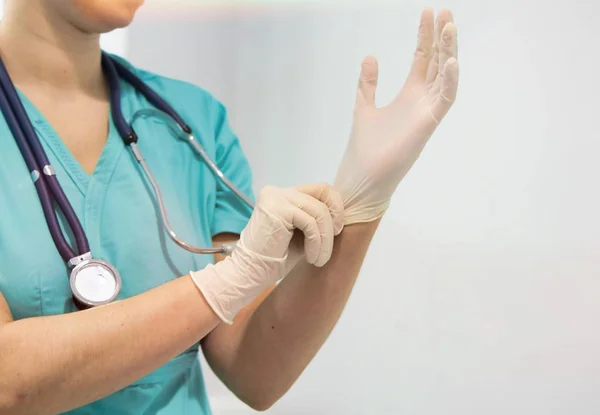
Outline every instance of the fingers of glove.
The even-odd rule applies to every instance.
[[[340,234],[344,225],[344,209],[342,197],[338,191],[334,189],[331,185],[323,183],[324,184],[310,184],[297,186],[296,189],[303,193],[305,193],[315,198],[327,206],[331,215],[333,224],[333,231],[336,236]]]
[[[333,228],[333,221],[327,205],[308,194],[303,193],[297,190],[292,190],[287,195],[288,200],[300,210],[294,212],[294,223],[295,227],[303,231],[305,238],[304,247],[307,261],[316,266],[322,266],[330,259],[333,248],[333,241],[334,237]]]
[[[370,56],[365,57],[361,65],[361,72],[360,72],[356,102],[357,107],[375,107],[375,94],[377,86],[379,70],[378,69],[378,62],[374,57]]]
[[[417,48],[416,48],[409,79],[422,80],[426,78],[426,77],[432,56],[434,41],[434,14],[433,9],[427,8],[422,11],[418,34]]]
[[[430,61],[426,78],[426,83],[431,84],[436,80],[440,69],[440,62],[439,47],[441,40],[441,35],[445,26],[454,20],[452,14],[447,8],[440,11],[436,20],[434,34],[434,42],[431,61]]]
[[[456,27],[453,22],[448,22],[444,27],[442,31],[439,45],[438,66],[438,73],[442,75],[445,68],[446,62],[451,58],[456,58],[456,44],[457,36]]]
[[[304,252],[306,257],[306,261],[311,264],[315,264],[321,254],[322,244],[321,233],[319,227],[315,218],[303,210],[294,206],[293,211],[292,222],[297,229],[303,232],[304,236]]]
[[[425,83],[429,84],[433,83],[436,78],[438,74],[439,58],[439,49],[436,43],[433,47],[431,60],[430,60]]]
[[[442,9],[439,13],[436,20],[436,27],[434,37],[434,43],[439,46],[441,39],[441,34],[445,26],[449,23],[454,21],[453,16],[450,10],[446,9]]]
[[[443,76],[441,82],[440,92],[433,104],[431,110],[431,117],[439,124],[454,102],[457,94],[459,73],[459,67],[456,58],[452,57],[446,61],[443,71]]]

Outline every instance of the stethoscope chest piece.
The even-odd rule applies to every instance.
[[[121,288],[121,279],[119,273],[113,266],[106,262],[101,260],[91,258],[82,261],[73,268],[70,275],[70,285],[76,305],[81,309],[89,308],[107,304],[113,301],[119,295]]]

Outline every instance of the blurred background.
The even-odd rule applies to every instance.
[[[202,86],[224,102],[252,166],[257,190],[267,184],[284,186],[313,181],[332,181],[348,135],[360,62],[365,55],[374,54],[380,61],[379,105],[384,105],[400,90],[411,62],[422,7],[451,8],[458,26],[461,73],[459,99],[400,188],[378,232],[345,313],[327,343],[290,392],[267,413],[272,415],[321,414],[459,414],[463,415],[528,414],[600,414],[600,227],[598,103],[600,95],[597,19],[600,14],[600,2],[583,0],[427,1],[202,1],[148,0],[132,27],[104,37],[104,48],[124,56],[138,66]],[[206,368],[208,387],[215,415],[237,415],[253,413],[234,398]]]

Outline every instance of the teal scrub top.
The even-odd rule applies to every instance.
[[[41,113],[21,94],[27,112],[56,172],[57,178],[85,229],[94,257],[108,261],[118,269],[122,278],[122,289],[118,300],[134,296],[194,270],[200,270],[214,260],[212,256],[193,254],[179,247],[165,234],[153,194],[111,120],[106,144],[92,176],[85,172]],[[0,118],[0,289],[16,319],[75,312],[68,280],[68,272],[52,241],[31,177],[5,121]],[[234,195],[218,182],[186,142],[174,139],[163,122],[155,118],[136,121],[135,129],[139,137],[139,145],[161,188],[171,225],[181,238],[198,246],[210,246],[212,237],[224,232],[240,234],[252,211]],[[69,412],[70,415],[121,414],[151,415],[211,414],[198,356],[199,346],[195,345],[172,361],[129,386],[105,398]],[[190,126],[207,152],[234,184],[251,197],[251,172],[237,137],[231,130],[224,106],[204,90],[195,86],[138,69],[121,60],[172,106]],[[122,79],[122,109],[128,122],[136,110],[152,107],[143,96]],[[67,232],[73,247],[73,237]]]

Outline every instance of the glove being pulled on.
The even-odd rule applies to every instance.
[[[322,266],[331,258],[334,236],[340,233],[343,227],[343,209],[341,197],[327,184],[313,184],[287,189],[267,187],[260,192],[255,209],[231,256],[216,264],[207,266],[204,270],[189,273],[193,280],[214,312],[222,321],[231,324],[234,317],[240,310],[249,304],[265,289],[274,284],[285,275],[291,239],[296,229],[304,234],[304,253],[306,261],[316,266]]]
[[[362,64],[351,135],[333,186],[342,194],[345,212],[345,224],[372,221],[381,217],[387,209],[391,197],[398,185],[417,159],[429,139],[454,102],[458,86],[457,40],[456,29],[449,11],[440,11],[437,22],[437,30],[434,31],[434,15],[432,9],[425,9],[422,13],[417,46],[410,74],[401,91],[389,105],[378,109],[375,105],[375,94],[378,77],[378,64],[374,57],[366,57]]]

